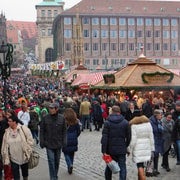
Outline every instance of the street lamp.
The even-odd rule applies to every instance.
[[[13,46],[11,44],[7,44],[5,45],[3,41],[2,44],[0,46],[0,74],[3,81],[3,94],[4,102],[5,112],[6,110],[7,101],[6,97],[7,91],[7,86],[6,81],[10,75],[11,71],[11,65],[13,61],[13,55],[12,57],[13,50]]]

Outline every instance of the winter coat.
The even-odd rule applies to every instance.
[[[107,120],[105,121],[104,126],[102,133],[101,144],[102,145],[101,150],[103,154],[105,153],[110,155],[113,156],[117,156],[122,154],[126,154],[127,150],[128,145],[129,146],[131,134],[130,133],[130,127],[128,121],[124,119],[124,118],[121,114],[117,114],[113,113],[112,114],[108,116]]]
[[[163,151],[164,153],[167,152],[170,147],[172,143],[172,139],[174,124],[174,120],[169,120],[171,121],[166,120],[165,116],[161,121],[162,121],[162,125],[164,129],[163,132],[163,140],[164,142],[163,147]]]
[[[69,153],[74,152],[78,150],[78,138],[81,132],[80,130],[80,126],[78,122],[77,124],[73,125],[71,125],[68,127],[67,128],[67,145],[64,147],[63,147],[62,151],[65,153]]]
[[[28,124],[28,126],[30,129],[31,130],[38,130],[39,121],[39,117],[38,113],[34,111],[31,111],[29,112],[30,116],[30,120]]]
[[[91,114],[93,121],[100,122],[102,123],[103,122],[102,111],[101,107],[98,101],[94,101],[92,104],[92,110]]]
[[[64,146],[66,146],[67,140],[66,124],[65,121],[64,117],[60,114],[57,114],[53,115],[47,114],[43,119],[40,124],[40,144],[41,148],[45,147],[51,149],[56,149],[60,148]]]
[[[10,138],[11,131],[12,131],[10,127],[6,129],[3,137],[3,141],[1,151],[3,161],[4,165],[8,165],[10,164],[10,160],[16,159],[18,161],[17,157],[13,154],[13,152],[17,154],[18,152],[11,151],[11,149],[18,149],[19,147],[22,147],[22,150],[23,154],[18,156],[23,157],[23,161],[24,163],[28,162],[29,159],[32,152],[32,148],[34,140],[33,141],[32,135],[28,127],[24,125],[23,126],[19,124],[17,126],[17,131],[20,136],[21,140],[21,146],[20,146],[17,148],[16,147],[12,147],[13,145],[8,141]]]
[[[154,151],[154,140],[152,127],[150,123],[148,118],[146,116],[142,115],[142,116],[135,117],[129,122],[131,126],[131,137],[130,148],[132,152],[132,158],[135,163],[145,162],[150,160],[151,156],[151,152]]]
[[[161,121],[156,119],[154,115],[149,118],[150,120],[150,121],[153,131],[154,138],[155,148],[155,153],[161,153],[162,155],[163,151],[163,130],[162,123]]]
[[[180,140],[180,112],[176,111],[174,111],[172,115],[172,117],[175,122],[173,133],[173,139],[174,141],[179,140]]]

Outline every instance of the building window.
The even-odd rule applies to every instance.
[[[120,50],[123,51],[125,50],[125,43],[120,43]]]
[[[134,49],[134,43],[129,43],[129,49],[130,51],[134,51],[135,47]]]
[[[93,51],[98,51],[98,43],[93,43]]]
[[[150,43],[146,43],[146,50],[150,51],[152,48],[152,44]]]
[[[46,33],[45,29],[42,29],[41,31],[41,35],[44,36],[46,35]]]
[[[71,25],[71,18],[69,17],[65,17],[64,20],[64,24],[67,25]]]
[[[176,59],[172,59],[172,65],[178,65],[178,60]]]
[[[163,65],[170,65],[170,59],[167,58],[163,60]]]
[[[163,45],[163,50],[166,51],[168,50],[168,45],[169,44],[165,43]]]
[[[157,18],[155,18],[154,21],[154,25],[156,26],[160,26],[161,24],[161,20]]]
[[[171,38],[174,39],[178,37],[178,32],[174,30],[172,30],[171,33]]]
[[[90,65],[90,60],[89,59],[85,59],[85,65]]]
[[[154,49],[155,51],[159,51],[160,49],[160,43],[155,43],[154,45]]]
[[[146,26],[151,26],[152,24],[152,19],[148,18],[144,20],[146,21],[145,22]]]
[[[72,36],[72,30],[68,29],[65,29],[64,32],[64,37],[67,38],[71,38]]]
[[[115,51],[116,49],[116,43],[111,43],[111,50]]]
[[[108,25],[108,19],[106,18],[101,18],[101,25]]]
[[[147,32],[146,30],[146,37],[151,37],[151,35],[152,31],[148,30]]]
[[[137,30],[137,37],[143,37],[143,33],[140,29],[138,32]]]
[[[178,22],[177,23],[177,19],[171,19],[171,26],[177,26]]]
[[[116,18],[110,18],[110,25],[117,25],[117,21]]]
[[[92,30],[92,37],[94,38],[98,38],[99,36],[99,31],[97,30]]]
[[[110,30],[110,37],[113,38],[117,38],[117,31],[115,30]]]
[[[177,43],[172,43],[171,45],[171,49],[172,51],[176,51],[177,49]]]
[[[108,63],[108,59],[102,59],[102,65],[106,65],[107,67]]]
[[[89,51],[89,43],[84,43],[84,49],[85,51]]]
[[[65,50],[67,51],[71,51],[71,43],[65,43]]]
[[[54,10],[54,16],[55,18],[58,14],[58,11],[56,10]]]
[[[101,30],[101,37],[103,38],[107,38],[108,36],[108,30]]]
[[[133,30],[128,30],[128,37],[130,38],[134,38],[135,36],[135,31]]]
[[[41,10],[41,17],[45,17],[46,16],[45,11],[46,10]]]
[[[51,36],[52,34],[52,29],[48,29],[48,36]]]
[[[120,18],[119,21],[119,25],[126,25],[126,19],[124,18]]]
[[[160,30],[156,30],[154,36],[156,37],[160,37]]]
[[[119,33],[119,37],[121,38],[125,38],[126,36],[126,31],[124,30],[120,30]]]
[[[120,63],[123,67],[125,65],[126,61],[125,59],[120,59]]]
[[[99,23],[99,19],[97,18],[92,18],[92,25],[98,25]]]
[[[105,51],[107,50],[107,43],[102,43],[102,50]]]
[[[84,30],[84,37],[89,37],[89,30]]]
[[[89,24],[90,20],[88,17],[84,17],[83,20],[83,24]]]
[[[155,59],[155,61],[157,64],[161,64],[161,59]]]
[[[167,19],[163,19],[163,26],[169,26],[169,20]]]
[[[137,18],[137,26],[142,26],[143,24],[143,18]]]
[[[128,18],[128,25],[135,25],[135,21],[134,18]]]
[[[52,11],[50,10],[48,10],[48,17],[52,17]]]
[[[167,39],[168,37],[169,39],[169,31],[164,30],[163,33],[163,38]]]
[[[54,53],[52,48],[48,48],[45,52],[45,62],[52,62],[54,59],[53,55]]]
[[[93,65],[99,65],[99,59],[93,59]]]

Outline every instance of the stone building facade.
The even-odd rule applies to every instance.
[[[128,63],[136,59],[140,55],[142,46],[143,47],[145,56],[153,60],[166,68],[175,69],[180,69],[180,1],[162,1],[124,0],[112,0],[114,1],[106,0],[96,1],[82,0],[75,6],[63,12],[55,18],[53,25],[53,29],[55,54],[55,58],[62,56],[67,67],[70,61],[73,66],[72,58],[74,51],[74,47],[72,41],[74,34],[77,14],[78,12],[81,23],[84,53],[84,65],[90,69],[95,69],[97,66],[103,69],[115,69],[123,67]]]
[[[36,6],[37,18],[36,22],[38,31],[38,40],[36,49],[36,53],[39,63],[49,62],[54,60],[53,40],[52,29],[52,25],[54,20],[56,16],[62,12],[64,7],[64,2],[61,0],[43,0],[42,2],[37,5]]]

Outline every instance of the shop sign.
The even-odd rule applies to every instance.
[[[85,83],[83,83],[79,85],[79,88],[82,89],[89,89],[89,84]]]

